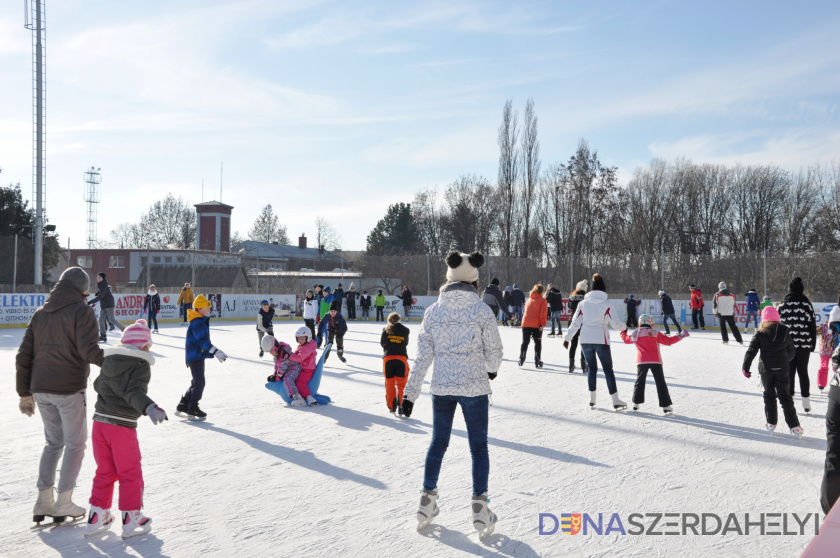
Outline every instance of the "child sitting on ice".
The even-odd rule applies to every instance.
[[[647,372],[651,371],[655,381],[659,400],[659,406],[663,408],[663,412],[668,415],[673,413],[672,403],[667,386],[664,375],[659,345],[671,345],[688,336],[688,332],[684,330],[678,335],[666,335],[653,329],[655,321],[652,315],[644,314],[638,318],[639,328],[629,335],[626,330],[620,332],[621,339],[627,344],[636,344],[637,350],[637,376],[632,400],[634,404],[633,409],[637,411],[644,400],[644,396]]]
[[[263,338],[262,345],[263,350],[271,354],[275,359],[275,374],[268,377],[268,381],[282,381],[291,399],[291,406],[318,406],[317,402],[310,392],[307,385],[314,373],[316,366],[316,345],[311,337],[311,333],[308,327],[304,326],[298,329],[295,334],[298,345],[297,349],[293,352],[288,344],[276,341],[275,337],[267,335]]]
[[[838,342],[840,335],[840,298],[837,305],[830,311],[828,322],[822,324],[818,327],[820,364],[818,371],[818,387],[821,393],[827,385],[829,365],[833,353],[838,346]]]

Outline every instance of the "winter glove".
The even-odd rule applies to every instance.
[[[679,338],[682,339],[689,337],[689,332],[686,330],[681,330],[683,331],[679,334]]]
[[[222,363],[224,363],[227,357],[227,355],[222,351],[214,346],[212,346],[210,352],[210,354],[214,356]]]
[[[168,416],[167,416],[165,411],[159,407],[154,403],[152,403],[146,407],[145,412],[149,417],[155,425],[161,423],[165,420],[168,420]]]
[[[564,348],[567,349],[568,349],[569,345],[569,341],[568,340],[564,340],[563,343]]]
[[[19,408],[22,413],[30,417],[34,415],[35,408],[35,404],[33,396],[25,396],[20,398]]]
[[[407,418],[411,416],[413,409],[413,402],[410,401],[404,398],[401,405],[403,413],[403,415]]]
[[[747,370],[742,370],[743,375],[747,378],[751,378],[751,372],[750,372]]]
[[[273,374],[269,376],[268,375],[267,380],[269,382],[275,382],[276,380],[276,376]]]
[[[497,372],[491,372],[493,373],[488,373],[488,376],[490,380],[494,380],[497,376]]]
[[[267,334],[272,336],[273,337],[274,335],[273,328],[268,328],[267,330]]]

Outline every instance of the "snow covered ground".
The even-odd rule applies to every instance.
[[[208,360],[207,386],[201,406],[210,415],[203,424],[174,417],[175,406],[191,378],[183,360],[185,329],[168,323],[157,337],[150,396],[169,413],[170,420],[158,426],[141,417],[139,434],[146,485],[145,512],[155,520],[150,535],[123,543],[117,527],[101,538],[84,539],[84,523],[30,531],[39,456],[44,442],[40,417],[21,416],[14,386],[14,355],[24,330],[0,329],[0,364],[4,386],[0,398],[0,556],[336,556],[568,556],[573,557],[728,556],[798,557],[814,533],[788,536],[720,534],[701,536],[562,534],[538,535],[539,513],[604,513],[604,527],[615,512],[628,530],[630,513],[756,514],[774,512],[817,513],[825,447],[825,396],[814,394],[812,414],[806,416],[796,402],[807,437],[799,442],[780,424],[781,435],[770,437],[764,428],[763,404],[756,377],[748,381],[740,373],[744,349],[735,344],[723,347],[718,332],[701,332],[662,351],[676,416],[662,417],[651,376],[642,412],[615,413],[611,407],[602,374],[598,378],[599,409],[589,411],[586,375],[569,373],[561,339],[543,339],[545,368],[517,367],[520,330],[500,327],[506,349],[503,367],[494,383],[490,415],[491,507],[500,517],[495,534],[482,543],[469,522],[470,458],[463,419],[458,413],[439,483],[441,516],[419,534],[414,517],[421,489],[424,458],[431,432],[431,405],[427,387],[408,421],[393,417],[386,410],[378,341],[382,324],[351,322],[346,341],[347,365],[331,356],[319,391],[332,397],[333,404],[318,408],[291,409],[263,386],[272,364],[258,358],[257,336],[251,323],[211,321],[211,340],[230,355],[226,364]],[[629,405],[635,376],[635,347],[621,344],[615,332],[613,350],[620,395]],[[89,444],[74,500],[86,505],[96,464]],[[277,336],[290,342],[298,322],[278,322]],[[811,355],[811,380],[816,391],[817,355]],[[96,396],[91,386],[88,394],[89,414]]]

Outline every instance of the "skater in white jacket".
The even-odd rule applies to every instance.
[[[603,278],[597,272],[592,279],[592,290],[585,295],[583,301],[578,305],[566,335],[567,340],[573,338],[579,329],[581,348],[588,366],[588,378],[590,397],[590,408],[594,409],[596,401],[596,383],[597,369],[596,354],[601,363],[615,410],[620,411],[626,409],[626,404],[619,399],[613,370],[609,339],[609,325],[622,332],[628,328],[610,307]],[[564,341],[564,346],[568,348],[568,341]]]
[[[419,530],[428,525],[439,512],[436,502],[438,498],[437,483],[442,463],[449,441],[456,408],[460,405],[466,424],[472,461],[473,493],[471,503],[473,525],[482,539],[493,532],[497,518],[488,508],[489,453],[487,444],[490,380],[495,378],[502,361],[503,348],[494,313],[478,295],[478,269],[485,262],[481,253],[465,254],[454,252],[447,256],[447,283],[442,286],[438,301],[426,310],[418,337],[418,350],[412,373],[404,392],[402,407],[405,416],[409,417],[422,388],[425,376],[434,361],[434,370],[430,388],[433,410],[433,430],[431,443],[426,456],[423,489],[417,516]]]

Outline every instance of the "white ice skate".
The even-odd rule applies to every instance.
[[[471,504],[472,508],[472,518],[474,528],[478,531],[480,540],[483,540],[493,533],[498,519],[496,515],[489,509],[488,505],[490,501],[486,493],[480,496],[473,495]]]
[[[313,407],[318,406],[319,404],[315,398],[311,395],[308,395],[306,399],[306,404],[308,404],[308,406]]]
[[[673,415],[673,408],[670,404],[669,406],[663,407],[663,411],[666,416]]]
[[[420,505],[416,515],[418,522],[417,530],[419,531],[428,526],[431,522],[439,513],[439,509],[437,505],[437,501],[439,497],[437,490],[427,491],[424,490],[421,495]]]
[[[122,511],[122,522],[123,526],[122,535],[123,540],[138,536],[144,535],[150,532],[151,528],[152,519],[144,516],[140,510]]]
[[[59,523],[64,521],[70,516],[74,521],[85,516],[85,509],[77,505],[72,502],[72,495],[73,489],[63,492],[59,492],[52,514],[54,522]]]
[[[810,413],[811,410],[810,397],[802,397],[802,403],[803,409],[806,413]]]
[[[88,524],[84,534],[85,538],[94,536],[103,532],[109,530],[114,520],[114,518],[109,509],[104,509],[91,505],[88,518]]]
[[[801,440],[804,434],[804,429],[800,426],[799,426],[792,428],[791,431],[792,434],[797,436],[797,438]]]
[[[639,411],[640,409],[641,404],[639,403],[634,403],[633,407],[633,411]]]
[[[300,395],[296,394],[295,394],[290,404],[292,406],[300,407],[301,406],[306,406],[306,402],[305,401]]]
[[[773,436],[775,435],[776,425],[768,423],[766,425],[767,430],[770,432],[771,436]]]
[[[595,410],[596,400],[596,391],[590,391],[590,401],[589,406],[590,404],[590,410]]]
[[[33,521],[36,522],[36,526],[40,526],[40,524],[47,516],[52,517],[55,506],[54,492],[54,488],[50,487],[39,491],[39,493],[33,512]]]
[[[621,400],[619,398],[616,391],[616,393],[611,394],[612,399],[614,406],[615,411],[623,411],[627,409],[627,405]]]

